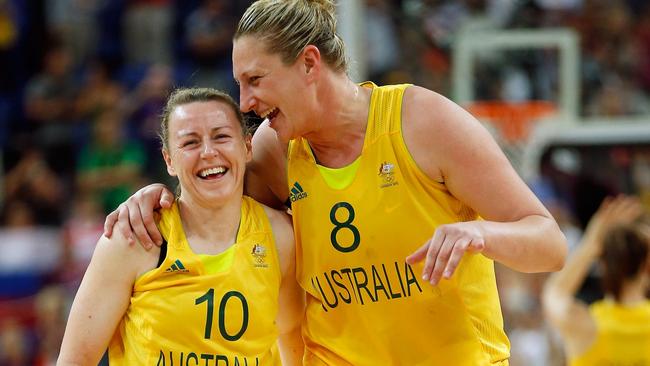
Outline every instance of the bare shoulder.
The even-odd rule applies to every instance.
[[[160,248],[156,246],[147,251],[143,247],[136,239],[136,243],[130,244],[120,231],[116,229],[110,239],[102,235],[97,244],[93,256],[93,261],[100,261],[107,264],[115,263],[120,265],[120,268],[131,273],[134,278],[145,272],[154,268],[158,261],[160,253]]]
[[[257,200],[273,207],[280,207],[279,203],[283,203],[289,196],[286,179],[287,153],[287,146],[283,145],[278,139],[274,130],[269,127],[266,121],[259,126],[254,135],[252,141],[252,150],[253,156],[247,167],[246,187],[247,193]]]
[[[266,214],[269,219],[275,240],[276,246],[281,263],[280,264],[284,274],[289,266],[294,263],[295,251],[293,228],[290,216],[286,212],[274,209],[267,206],[263,205]]]
[[[528,215],[536,214],[548,217],[547,211],[518,175],[499,146],[484,126],[474,117],[454,102],[435,92],[419,87],[407,88],[403,104],[403,135],[406,146],[419,168],[432,179],[444,184],[452,195],[476,211],[484,218],[491,221],[516,221]]]
[[[506,162],[499,147],[489,133],[478,120],[460,106],[439,93],[414,85],[406,90],[403,102],[403,134],[406,145],[419,167],[433,179],[443,183],[447,177],[447,172],[462,163],[470,163],[479,161],[475,157],[486,154],[502,163]]]

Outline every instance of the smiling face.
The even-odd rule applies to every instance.
[[[280,141],[287,142],[291,139],[302,135],[308,130],[309,126],[306,121],[309,114],[310,88],[315,76],[313,72],[305,66],[304,58],[300,58],[290,66],[283,63],[279,55],[268,53],[262,42],[250,36],[244,36],[235,41],[233,47],[233,69],[234,77],[240,87],[240,107],[243,113],[253,111],[259,116],[270,121],[270,125],[277,133]]]
[[[240,123],[231,107],[224,102],[214,101],[203,101],[178,105],[169,114],[167,148],[162,151],[169,175],[178,177],[181,188],[181,200],[198,204],[205,207],[222,205],[232,199],[240,199],[243,192],[243,182],[246,163],[252,159],[250,136],[243,133]]]

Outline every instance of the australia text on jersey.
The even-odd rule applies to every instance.
[[[327,313],[328,307],[332,309],[340,305],[353,303],[363,305],[368,301],[373,302],[388,301],[412,296],[416,290],[422,293],[422,289],[410,265],[404,262],[395,262],[391,265],[381,264],[372,264],[368,267],[361,267],[334,269],[312,277],[311,282],[314,289],[320,292],[323,301],[321,305]]]

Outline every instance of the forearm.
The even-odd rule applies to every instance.
[[[485,244],[484,255],[513,269],[518,271],[530,273],[550,271],[556,271],[562,268],[566,257],[567,250],[566,239],[553,219],[539,215],[530,215],[518,221],[506,223],[502,222],[482,221],[478,222],[484,232]]]

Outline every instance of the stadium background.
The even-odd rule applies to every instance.
[[[230,56],[231,38],[237,20],[250,1],[238,0],[0,0],[0,333],[0,365],[54,365],[70,303],[101,230],[105,214],[140,186],[157,181],[169,182],[164,171],[155,132],[166,95],[175,86],[201,85],[226,89],[237,99],[237,90],[232,80]],[[482,114],[492,118],[484,120],[524,178],[553,213],[574,247],[579,241],[583,227],[604,196],[619,193],[639,194],[648,205],[650,192],[650,4],[642,0],[339,0],[340,28],[347,42],[354,80],[372,80],[380,84],[410,82],[438,91],[471,109],[487,101]],[[511,366],[564,365],[559,339],[544,320],[539,298],[546,274],[521,275],[498,266],[498,279],[507,332],[512,342]],[[553,38],[560,33],[572,41],[569,46],[557,40],[526,47],[479,47],[468,54],[459,52],[461,41],[497,33],[515,41],[522,30],[531,37]],[[587,302],[600,297],[596,268],[579,295]],[[537,120],[531,101],[549,103],[556,113],[544,114],[544,121]],[[565,63],[567,53],[573,62]]]

